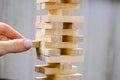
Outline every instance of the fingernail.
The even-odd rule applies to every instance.
[[[27,39],[24,41],[24,44],[25,48],[29,49],[30,48],[32,47],[32,41]]]

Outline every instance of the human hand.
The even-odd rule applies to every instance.
[[[25,37],[21,35],[21,34],[16,31],[11,27],[8,25],[4,23],[1,23],[0,21],[0,56],[4,55],[8,53],[16,53],[25,51],[31,48],[32,46],[32,41],[27,39],[25,39]],[[9,39],[11,40],[8,40]]]

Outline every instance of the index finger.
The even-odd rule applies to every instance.
[[[0,35],[3,35],[11,39],[13,39],[24,38],[24,36],[23,36],[18,32],[15,30],[10,26],[4,23],[0,23]]]

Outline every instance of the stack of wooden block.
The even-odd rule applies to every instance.
[[[83,35],[79,35],[79,30],[83,28],[84,22],[84,17],[80,16],[73,16],[73,14],[74,10],[78,10],[79,8],[79,6],[82,2],[82,0],[37,0],[37,8],[40,9],[44,10],[48,10],[48,15],[41,16],[37,16],[36,21],[36,39],[33,45],[34,46],[36,47],[37,55],[38,59],[47,63],[47,65],[37,65],[35,66],[35,70],[36,72],[45,74],[45,76],[43,77],[36,77],[36,80],[83,80],[83,78],[82,74],[79,74],[77,68],[77,67],[72,65],[73,62],[81,62],[84,60],[84,56],[83,54],[84,52],[82,48],[78,48],[79,43],[82,43],[84,39],[84,37]]]

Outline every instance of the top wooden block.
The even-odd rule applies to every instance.
[[[41,10],[47,10],[60,9],[69,9],[78,10],[79,8],[79,4],[69,3],[71,4],[59,3],[50,3],[47,2],[43,3],[37,4],[37,9],[39,10],[43,9]]]
[[[82,0],[37,0],[36,3],[48,2],[52,2],[63,3],[76,3],[80,4],[84,1]]]

